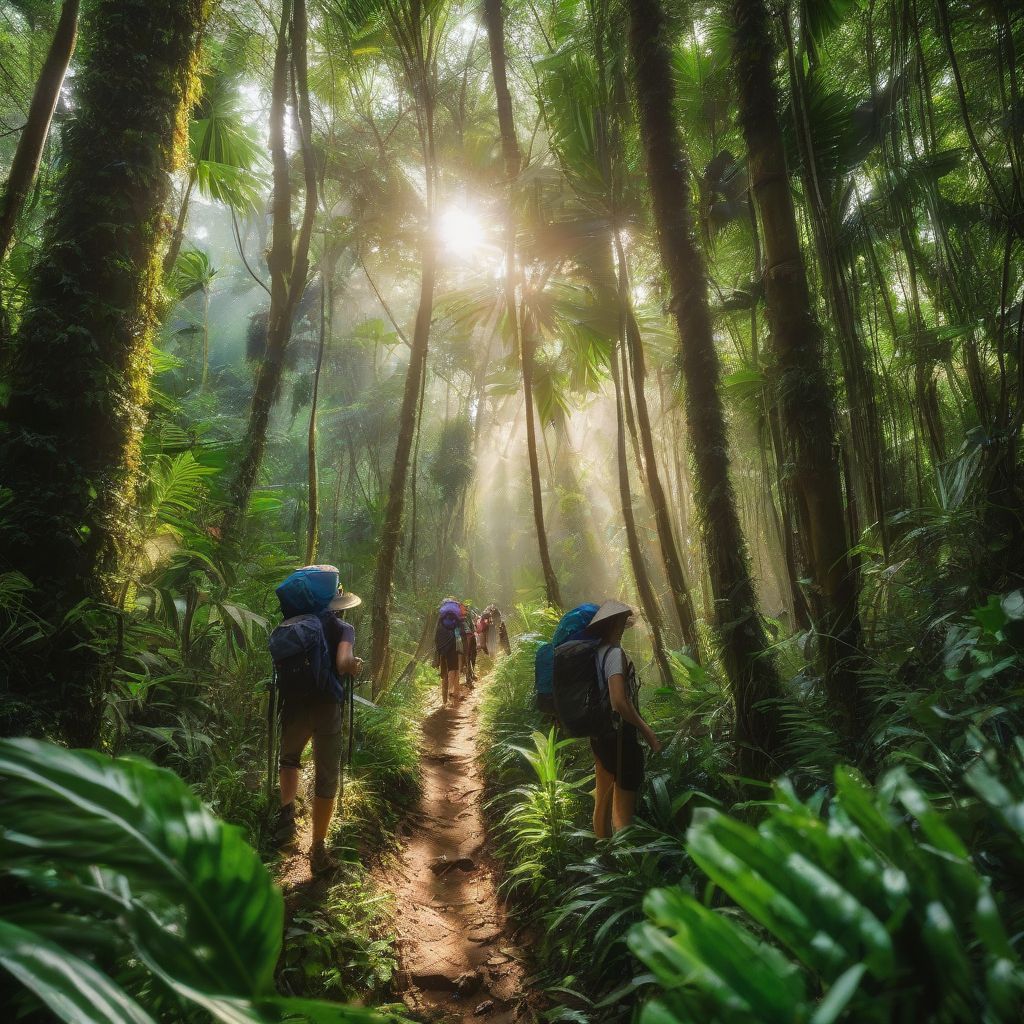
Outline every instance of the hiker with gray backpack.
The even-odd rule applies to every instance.
[[[346,708],[349,716],[350,743],[354,677],[360,674],[363,661],[354,655],[355,629],[341,618],[341,612],[359,606],[361,599],[339,587],[339,570],[331,565],[307,566],[290,575],[276,590],[284,621],[272,631],[268,644],[274,667],[270,714],[273,735],[275,705],[280,705],[280,746],[279,769],[280,803],[275,839],[281,846],[295,838],[295,807],[302,753],[312,739],[315,780],[312,813],[312,839],[308,857],[313,875],[339,867],[324,845],[339,786],[345,743]]]
[[[637,798],[645,773],[645,756],[639,741],[641,736],[655,754],[663,745],[638,710],[638,683],[634,666],[621,647],[622,636],[632,617],[632,608],[612,599],[596,608],[592,605],[574,609],[562,635],[566,637],[553,649],[551,682],[554,712],[563,732],[572,737],[588,737],[595,760],[596,783],[593,828],[596,836],[603,839],[633,823]]]

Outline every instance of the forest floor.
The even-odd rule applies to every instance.
[[[477,715],[483,678],[465,695],[457,709],[436,708],[424,721],[422,747],[423,795],[401,827],[402,844],[397,860],[379,869],[378,883],[394,893],[400,972],[397,988],[408,1009],[419,1018],[504,1024],[530,1016],[524,984],[524,951],[516,946],[497,889],[500,871],[489,851],[482,810],[484,782],[476,754]]]
[[[395,981],[395,992],[416,1019],[481,1024],[507,1024],[532,1017],[525,983],[525,952],[517,946],[498,891],[501,870],[490,853],[482,807],[484,779],[476,754],[478,707],[486,676],[467,691],[456,708],[435,708],[424,718],[421,743],[422,795],[416,807],[407,814],[398,828],[399,850],[378,862],[372,871],[377,888],[393,895],[395,937],[399,968]],[[331,876],[311,877],[307,858],[309,821],[304,813],[299,819],[298,842],[279,860],[276,875],[285,893],[289,916],[300,906],[318,903],[335,880]]]

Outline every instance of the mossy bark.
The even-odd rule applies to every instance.
[[[669,283],[672,311],[680,337],[680,358],[694,471],[694,490],[714,598],[714,616],[721,643],[722,661],[732,687],[736,712],[735,734],[739,769],[742,775],[765,778],[777,771],[781,737],[778,709],[766,702],[781,695],[781,687],[758,612],[746,543],[739,520],[730,473],[729,440],[720,388],[721,368],[710,315],[706,266],[695,240],[695,224],[689,163],[674,113],[675,91],[666,17],[661,0],[629,0],[629,46],[639,122],[660,252]]]
[[[84,600],[114,602],[120,588],[120,557],[133,546],[141,445],[151,374],[151,340],[157,320],[169,174],[185,146],[188,114],[196,85],[196,65],[207,0],[99,0],[89,5],[84,25],[90,59],[76,80],[74,112],[63,139],[64,171],[49,218],[25,316],[15,342],[9,397],[0,428],[0,462],[4,483],[13,492],[14,512],[3,525],[2,544],[5,567],[24,573],[35,586],[35,609],[55,627],[52,643],[21,669],[33,713],[15,712],[2,724],[7,732],[28,728],[61,734],[73,742],[92,743],[97,733],[102,697],[99,671],[88,651],[70,652],[65,615]]]

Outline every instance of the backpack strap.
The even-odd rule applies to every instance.
[[[621,646],[609,646],[599,664],[599,670],[606,689],[608,688],[608,680],[606,668],[608,658],[613,651],[617,650],[621,650]]]

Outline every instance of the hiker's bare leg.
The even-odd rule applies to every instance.
[[[280,804],[283,807],[294,802],[297,794],[299,781],[299,769],[290,767],[282,767],[279,771]]]
[[[613,795],[611,803],[611,821],[612,829],[616,832],[631,825],[635,814],[637,795],[636,791],[625,790],[616,785],[613,788]]]
[[[442,663],[441,674],[441,688],[442,706],[447,706],[448,702],[449,678],[446,665]]]
[[[461,699],[460,678],[461,665],[454,670],[448,672],[448,688],[453,698],[453,702],[457,703]]]
[[[312,811],[312,846],[324,843],[334,810],[335,804],[335,798],[314,797]]]
[[[595,803],[593,815],[593,828],[595,836],[599,838],[610,838],[612,830],[612,804],[614,787],[614,775],[606,770],[602,765],[599,760],[595,759],[595,791],[594,795]]]

